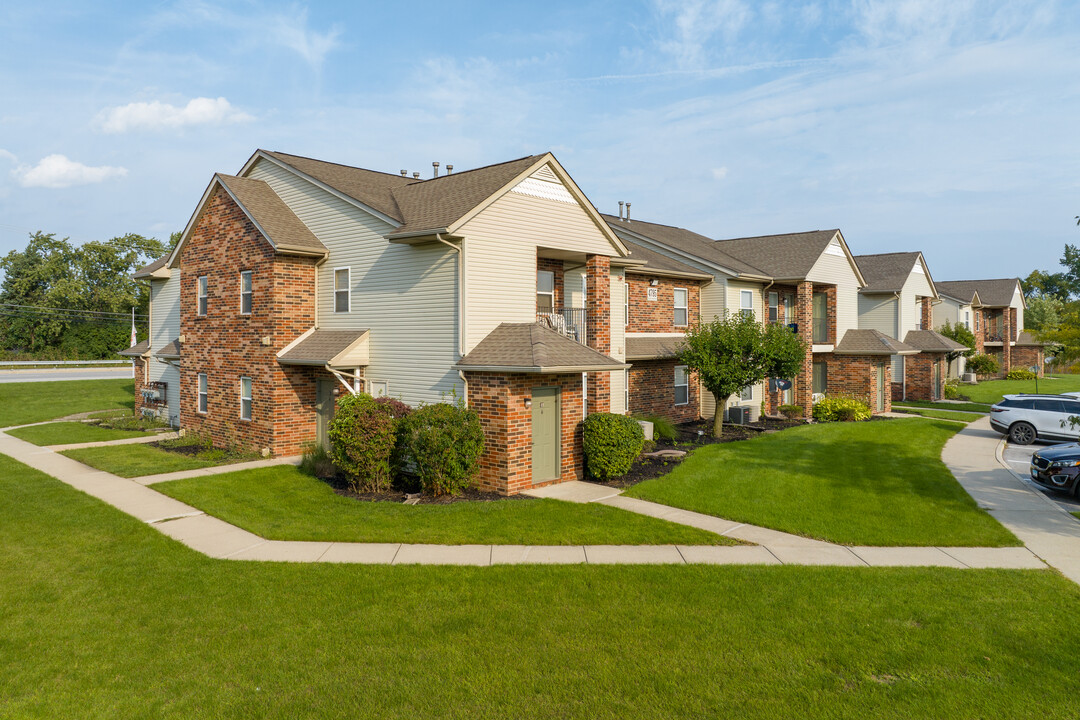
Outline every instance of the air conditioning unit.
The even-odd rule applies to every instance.
[[[977,380],[976,373],[964,373],[962,379],[964,383],[976,384]]]
[[[748,424],[750,421],[750,407],[734,406],[728,409],[728,415],[730,423],[741,425]]]

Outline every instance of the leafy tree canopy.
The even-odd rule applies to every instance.
[[[961,323],[953,325],[947,320],[939,330],[940,334],[966,346],[968,349],[965,351],[955,351],[947,353],[947,361],[950,362],[960,357],[968,358],[975,354],[976,340],[974,334],[968,327]]]

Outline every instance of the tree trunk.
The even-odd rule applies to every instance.
[[[713,425],[713,437],[718,439],[722,437],[723,423],[723,411],[727,401],[730,396],[726,396],[722,398],[713,392],[715,407]]]

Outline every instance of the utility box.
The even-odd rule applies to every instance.
[[[750,407],[734,406],[728,409],[728,413],[729,421],[734,424],[743,425],[750,423]]]

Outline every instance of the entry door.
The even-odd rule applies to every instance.
[[[334,381],[325,379],[317,379],[316,384],[316,405],[317,417],[316,442],[323,447],[329,447],[328,429],[334,413]]]
[[[934,360],[933,363],[933,400],[941,399],[943,395],[941,372],[941,362]]]
[[[885,388],[885,367],[883,363],[879,363],[876,367],[876,411],[880,412],[884,410]]]
[[[532,393],[531,423],[532,427],[532,478],[534,484],[559,478],[560,450],[560,401],[558,388],[533,388]]]

